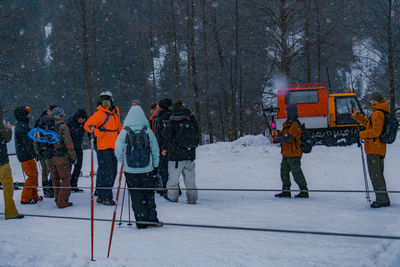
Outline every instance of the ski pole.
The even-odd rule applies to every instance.
[[[130,195],[128,191],[128,223],[129,229],[132,224],[131,222],[131,218],[130,213],[131,215],[129,204],[130,206],[131,201],[130,199]]]
[[[125,195],[125,194],[127,183],[125,179],[125,185],[123,193],[122,203],[121,208],[120,216],[120,220],[118,224],[120,227],[122,224],[122,217],[124,205]],[[129,207],[129,202],[128,205]]]
[[[93,190],[94,186],[94,140],[93,127],[89,127],[91,128],[91,141],[90,139],[91,145],[91,170],[90,174],[91,180],[91,261],[94,261],[93,255],[94,245],[94,194]]]
[[[363,170],[364,179],[366,194],[366,198],[368,203],[370,203],[370,198],[368,182],[366,169],[364,155],[363,149],[362,140],[359,139],[359,140],[361,155]]]
[[[123,160],[121,164],[121,169],[119,179],[119,186],[118,184],[116,199],[114,209],[112,222],[110,235],[108,251],[107,256],[108,259],[109,257],[111,246],[112,240],[114,227],[115,225],[116,214],[118,206],[118,201],[121,184],[122,177],[123,171]]]

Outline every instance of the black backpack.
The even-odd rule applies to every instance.
[[[149,136],[147,133],[147,127],[145,126],[140,130],[133,130],[128,127],[123,128],[128,132],[126,136],[125,143],[127,144],[126,151],[126,161],[128,166],[132,168],[143,168],[148,166],[150,162],[150,156],[151,152],[150,147],[150,141]]]
[[[311,153],[313,145],[313,139],[311,131],[306,128],[304,123],[303,125],[298,119],[297,122],[299,126],[302,131],[301,138],[301,149],[303,153]]]
[[[45,142],[37,142],[37,147],[39,156],[41,160],[48,159],[52,158],[54,154],[54,144],[52,144]],[[56,128],[55,123],[56,125],[54,118],[53,118],[49,116],[44,116],[39,119],[38,126],[38,128],[45,130],[49,130],[55,132]],[[42,140],[46,140],[47,136],[44,136],[43,132],[38,134],[41,136],[37,137]]]
[[[195,149],[199,144],[199,138],[198,127],[196,122],[194,118],[191,116],[180,121],[176,121],[177,126],[176,131],[176,142],[179,147],[189,150]]]
[[[379,109],[376,109],[383,112],[385,117],[384,120],[384,124],[382,132],[380,136],[380,141],[383,143],[387,144],[391,144],[395,141],[397,134],[399,123],[397,119],[389,113],[383,110]],[[371,126],[372,124],[372,119],[371,121]]]

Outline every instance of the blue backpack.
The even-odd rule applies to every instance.
[[[125,143],[127,144],[126,149],[126,161],[128,166],[132,168],[143,168],[148,166],[150,162],[150,156],[151,152],[150,147],[150,141],[149,137],[147,133],[147,127],[145,126],[140,130],[133,130],[128,127],[123,128],[128,132],[126,136]]]

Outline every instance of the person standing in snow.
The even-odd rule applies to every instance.
[[[83,158],[83,151],[82,147],[83,137],[85,132],[84,128],[84,124],[87,119],[87,115],[85,109],[80,109],[74,113],[72,117],[67,119],[67,125],[70,131],[71,137],[73,142],[77,160],[74,166],[73,171],[71,175],[71,182],[72,192],[83,192],[83,190],[78,188],[78,181],[80,174],[82,166]]]
[[[70,166],[72,162],[74,162],[76,156],[73,143],[68,126],[65,124],[64,120],[65,112],[59,107],[52,110],[51,115],[55,121],[55,131],[59,137],[59,141],[54,144],[54,148],[53,155],[47,162],[54,188],[54,196],[56,204],[58,208],[64,208],[74,205],[68,200],[71,193],[71,179]]]
[[[161,176],[163,183],[163,188],[166,188],[167,182],[169,178],[168,167],[168,152],[167,147],[170,140],[164,139],[162,134],[170,118],[171,114],[170,108],[173,102],[168,98],[164,98],[159,101],[157,107],[156,105],[156,110],[157,118],[155,122],[155,128],[154,132],[158,142],[160,150],[160,156],[159,175]],[[160,195],[164,195],[166,193],[161,190]]]
[[[101,176],[100,185],[102,187],[107,187],[111,189],[96,189],[98,195],[97,202],[106,205],[111,206],[115,204],[111,187],[113,187],[117,173],[118,162],[114,154],[115,143],[119,133],[122,129],[122,126],[120,120],[120,112],[118,107],[114,105],[114,103],[111,92],[105,91],[100,94],[100,104],[97,108],[97,110],[87,121],[84,126],[85,130],[90,133],[92,128],[96,139],[98,162],[98,168],[97,179]]]
[[[35,204],[39,201],[43,199],[43,197],[39,197],[37,188],[38,184],[38,173],[36,161],[37,155],[34,149],[33,141],[28,136],[28,132],[30,131],[29,122],[31,117],[30,108],[27,106],[21,106],[14,109],[14,114],[17,120],[17,124],[15,130],[14,137],[15,135],[15,145],[17,157],[21,163],[23,171],[25,172],[28,177],[25,182],[23,190],[21,196],[21,204]]]
[[[162,222],[158,220],[154,195],[154,190],[146,190],[142,191],[130,189],[131,188],[154,188],[157,184],[157,169],[159,162],[159,149],[157,141],[152,131],[149,127],[148,121],[140,105],[140,101],[134,100],[124,122],[123,129],[116,140],[115,155],[119,161],[124,163],[123,169],[131,198],[136,221],[137,228],[158,227],[162,226]],[[129,140],[136,140],[130,144]],[[127,148],[134,152],[126,151]],[[141,143],[138,147],[134,145]],[[139,222],[148,222],[147,224]]]
[[[297,107],[295,104],[290,104],[286,106],[287,118],[283,125],[282,131],[272,131],[273,138],[269,139],[271,143],[280,143],[282,156],[281,167],[280,171],[282,183],[282,192],[275,195],[278,198],[290,198],[291,194],[290,189],[291,185],[290,178],[290,173],[291,171],[295,181],[300,189],[300,193],[294,196],[297,198],[308,198],[309,196],[307,185],[301,166],[301,159],[302,155],[301,144],[301,137],[302,131],[298,120]]]
[[[364,149],[367,156],[367,161],[370,178],[373,185],[376,196],[376,200],[371,204],[371,208],[378,208],[390,206],[390,200],[387,192],[385,179],[384,176],[384,160],[386,153],[386,144],[381,142],[379,138],[383,130],[385,118],[384,112],[389,112],[389,103],[385,100],[380,92],[376,91],[371,94],[370,100],[371,108],[373,112],[369,118],[359,113],[353,108],[351,110],[351,114],[356,121],[366,129],[359,133],[359,138],[364,139],[365,145]],[[375,191],[380,191],[379,193]]]
[[[47,198],[53,198],[54,194],[52,186],[52,181],[50,177],[49,179],[49,171],[47,165],[47,159],[45,159],[42,155],[42,151],[40,150],[40,146],[38,142],[37,145],[37,150],[40,162],[41,170],[42,182],[42,186],[47,188],[43,188],[44,197]],[[44,111],[43,111],[39,118],[35,121],[34,128],[43,128],[43,124],[44,126],[50,119],[50,114],[53,109],[57,107],[59,107],[55,104],[54,104],[50,106]]]
[[[152,131],[154,132],[155,128],[155,121],[158,114],[158,110],[157,105],[159,104],[154,103],[153,104],[152,103],[150,107],[151,109],[151,116],[150,114],[149,120],[150,126]]]
[[[5,209],[5,219],[20,219],[24,217],[24,215],[20,214],[16,208],[13,198],[14,187],[11,170],[9,163],[8,153],[6,143],[10,142],[12,138],[12,126],[9,122],[7,126],[3,125],[3,111],[0,103],[0,181],[3,186],[3,193]]]
[[[167,145],[168,155],[168,168],[169,176],[167,184],[168,189],[166,199],[173,202],[178,202],[179,190],[179,178],[182,173],[184,179],[185,187],[192,190],[186,190],[187,202],[190,204],[195,204],[198,198],[198,194],[195,179],[195,169],[196,149],[200,142],[200,133],[197,121],[191,111],[183,106],[182,100],[177,99],[172,105],[172,114],[162,134],[165,140],[169,140]]]

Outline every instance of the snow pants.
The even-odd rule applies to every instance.
[[[379,193],[375,192],[376,196],[376,201],[383,203],[390,203],[390,200],[388,195],[387,192],[386,184],[384,176],[384,156],[379,155],[375,154],[367,154],[367,159],[368,169],[371,181],[374,188],[374,191],[384,191]]]
[[[43,160],[40,160],[41,169],[42,183],[43,186],[47,185],[51,186],[52,184],[51,177],[49,180],[49,172],[47,164],[46,159],[41,159]]]
[[[101,170],[99,162],[100,162],[99,155],[97,148],[94,150],[96,151],[96,155],[98,166],[96,173],[96,182],[95,180],[96,186],[96,193],[97,191],[97,187],[100,187],[101,185],[101,179],[100,170]]]
[[[102,200],[113,200],[113,193],[111,187],[114,187],[115,180],[117,173],[118,163],[117,159],[114,154],[114,149],[108,149],[104,150],[98,150],[99,166],[99,171],[101,178],[101,182],[100,187],[108,187],[111,189],[97,189],[98,195]]]
[[[16,217],[18,215],[18,211],[16,208],[13,198],[14,187],[11,170],[9,163],[7,163],[0,166],[0,182],[2,183],[3,187],[3,192],[5,207],[5,218],[7,219]]]
[[[166,188],[169,176],[168,169],[168,156],[164,156],[160,154],[158,170],[159,175],[162,177],[163,185],[164,188]]]
[[[195,189],[193,190],[186,190],[187,202],[190,204],[195,204],[198,198],[198,194],[196,185],[195,180],[195,161],[187,160],[185,161],[169,161],[168,166],[169,178],[167,184],[168,191],[167,195],[170,200],[176,202],[178,201],[179,191],[179,179],[181,174],[182,174],[185,185],[186,188]]]
[[[295,182],[296,182],[299,187],[300,190],[305,192],[308,191],[307,184],[303,173],[301,167],[301,157],[283,157],[281,163],[281,169],[280,169],[282,185],[282,191],[290,191],[291,184],[290,177],[290,172],[292,172],[293,177]]]
[[[27,161],[21,162],[22,168],[25,173],[27,176],[21,196],[21,202],[25,203],[31,201],[33,198],[33,200],[37,200],[39,199],[37,186],[38,188],[38,173],[36,161],[33,159]]]
[[[46,159],[42,159],[41,161],[40,159],[41,170],[42,182],[42,186],[45,187],[52,187],[52,181],[50,177],[49,179],[49,170],[47,165],[47,161]],[[44,188],[43,190],[45,198],[46,197],[53,192],[53,189],[51,188]]]
[[[80,149],[76,150],[75,149],[77,159],[77,163],[74,165],[73,166],[73,171],[71,175],[71,187],[78,187],[78,181],[80,174],[82,166],[83,158],[83,151]]]
[[[69,164],[55,164],[49,161],[48,166],[51,174],[51,178],[53,183],[54,197],[56,204],[58,208],[64,208],[68,206],[69,199],[71,192],[71,177],[70,168]]]
[[[136,221],[158,222],[156,207],[154,196],[155,194],[154,190],[145,190],[147,191],[133,190],[129,189],[130,188],[154,188],[157,182],[151,173],[134,174],[125,172],[126,181],[128,186],[129,193],[131,197],[133,211],[134,211]],[[138,228],[146,228],[148,225],[137,223],[136,224]]]

